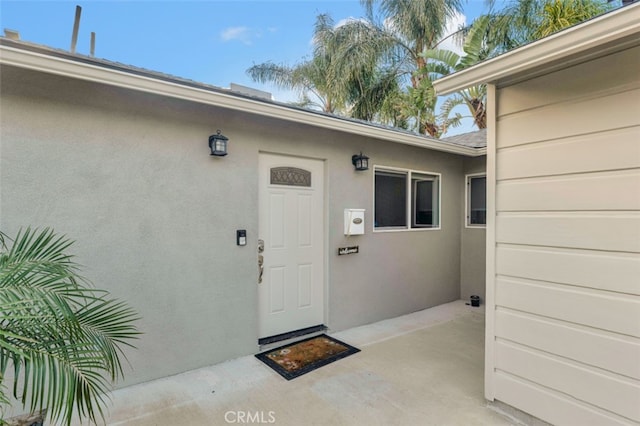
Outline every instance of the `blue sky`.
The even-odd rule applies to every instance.
[[[96,57],[102,58],[227,88],[232,82],[272,92],[276,100],[287,101],[296,99],[294,94],[283,92],[271,86],[254,83],[245,72],[252,65],[269,61],[292,65],[311,55],[311,41],[316,15],[328,12],[336,22],[348,18],[356,18],[364,16],[364,9],[358,0],[313,0],[159,1],[20,1],[0,0],[0,25],[2,29],[11,29],[19,32],[22,40],[67,50],[70,46],[76,5],[83,7],[77,47],[77,53],[90,54],[90,32],[96,32]],[[464,13],[467,23],[485,10],[485,0],[467,0]]]

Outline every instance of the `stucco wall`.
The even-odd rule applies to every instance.
[[[471,295],[477,295],[481,297],[481,302],[483,305],[485,301],[486,265],[486,227],[465,227],[466,219],[463,215],[461,226],[461,299],[468,300]],[[464,163],[465,173],[466,175],[486,172],[486,156],[466,158]],[[465,198],[464,182],[461,196]],[[464,198],[463,199],[463,209],[464,207]]]
[[[495,250],[490,254],[488,264],[495,262],[495,273],[487,283],[487,290],[495,294],[495,306],[488,307],[487,382],[497,399],[556,425],[595,424],[637,424],[640,420],[640,238],[640,78],[640,47],[634,47],[497,90],[496,144],[488,147],[489,164],[495,164],[494,201],[495,215],[487,231],[495,236]]]
[[[145,333],[137,343],[138,350],[127,352],[133,368],[124,384],[132,384],[257,352],[257,289],[256,244],[258,228],[258,152],[263,151],[297,155],[326,160],[326,204],[328,305],[327,325],[334,331],[379,320],[459,299],[461,229],[463,207],[464,161],[462,157],[259,117],[95,84],[5,67],[1,75],[0,228],[11,235],[21,226],[50,226],[76,240],[73,252],[94,284],[127,301],[141,313],[140,329]],[[362,151],[376,164],[442,173],[442,230],[372,234],[373,171],[354,172],[350,155]],[[346,239],[343,234],[343,208],[367,208],[367,235]],[[230,140],[229,155],[221,159],[208,156],[207,137],[219,127]],[[360,245],[360,254],[337,257],[338,246]],[[248,245],[240,248],[235,244],[235,229],[247,229]]]

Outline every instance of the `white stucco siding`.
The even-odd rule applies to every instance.
[[[488,280],[494,297],[490,312],[494,325],[489,372],[494,398],[554,424],[630,424],[640,421],[640,78],[640,48],[636,47],[496,90],[496,147],[490,147],[489,156],[495,154],[495,199],[495,245],[495,275]]]

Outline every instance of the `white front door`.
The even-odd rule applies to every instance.
[[[324,166],[323,161],[260,153],[259,166],[259,246],[263,245],[261,280],[258,284],[259,294],[259,338],[271,336],[323,324],[324,320],[324,189]]]

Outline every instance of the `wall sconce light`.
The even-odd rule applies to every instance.
[[[352,158],[352,163],[354,166],[356,171],[361,171],[368,170],[368,163],[369,157],[363,155],[361,151],[360,154],[353,155]]]
[[[209,136],[209,147],[211,151],[211,156],[227,156],[227,150],[228,138],[221,134],[221,130],[217,130],[216,134]]]

